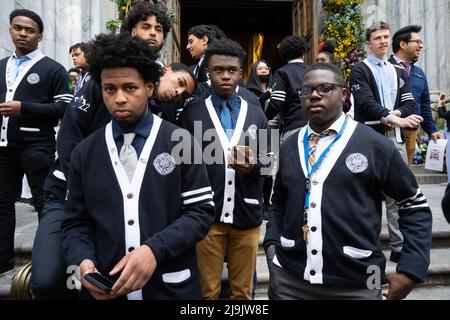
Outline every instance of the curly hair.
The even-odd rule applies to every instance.
[[[227,38],[226,40],[217,40],[209,45],[205,52],[205,59],[207,66],[210,60],[213,55],[221,55],[237,57],[239,60],[242,67],[246,53],[242,47],[236,42]]]
[[[288,36],[283,39],[280,44],[279,49],[279,54],[281,58],[285,61],[291,61],[291,60],[303,57],[308,50],[308,45],[305,39],[301,37],[297,36]]]
[[[188,74],[193,78],[194,82],[196,82],[196,78],[194,74],[189,68],[189,67],[182,63],[178,62],[175,62],[170,64],[172,71],[177,72],[184,72]]]
[[[198,38],[203,38],[205,35],[208,39],[208,44],[210,44],[218,40],[223,40],[228,39],[224,32],[217,26],[215,25],[198,25],[193,27],[188,30],[188,36],[192,34],[193,35]]]
[[[172,24],[166,8],[160,5],[153,4],[143,1],[138,1],[133,7],[128,14],[122,25],[120,29],[121,32],[126,32],[131,33],[132,29],[136,27],[139,22],[144,21],[150,16],[155,16],[157,22],[161,24],[163,28],[164,40],[166,38],[172,27]]]
[[[99,83],[101,83],[101,73],[103,69],[127,67],[136,69],[142,77],[145,82],[149,81],[154,83],[160,80],[161,70],[159,65],[155,61],[157,58],[157,54],[154,49],[150,48],[147,42],[137,37],[132,37],[127,33],[119,34],[101,34],[96,36],[95,39],[89,42],[91,49],[87,55],[86,59],[89,66],[89,70],[93,78]]]
[[[89,50],[89,45],[86,43],[82,42],[72,45],[69,49],[69,53],[70,55],[72,51],[77,49],[79,48],[83,53],[87,54],[87,53]]]
[[[37,24],[39,29],[39,33],[43,33],[44,29],[44,25],[42,20],[40,16],[36,13],[30,10],[24,9],[16,9],[11,12],[9,18],[10,24],[12,24],[12,21],[15,17],[22,16],[32,19]]]

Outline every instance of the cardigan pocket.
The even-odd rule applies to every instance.
[[[174,284],[183,282],[191,277],[191,274],[190,269],[184,269],[184,270],[176,272],[166,273],[162,274],[162,278],[163,282],[168,283]]]
[[[20,131],[29,132],[40,132],[40,128],[36,128],[24,127],[19,127]]]
[[[255,205],[259,205],[259,201],[258,199],[244,198],[244,202],[248,204]]]
[[[280,240],[281,246],[285,248],[293,248],[295,245],[295,240],[288,239],[282,236],[281,235]]]
[[[371,256],[373,252],[369,250],[365,250],[349,246],[344,246],[343,249],[344,254],[345,254],[355,259],[365,259]]]

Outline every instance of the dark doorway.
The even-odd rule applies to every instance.
[[[271,65],[273,70],[282,66],[285,62],[281,61],[278,55],[278,50],[277,46],[282,39],[292,33],[292,5],[293,1],[249,0],[180,0],[180,15],[181,61],[187,65],[191,65],[195,63],[191,58],[188,52],[185,48],[187,44],[187,31],[193,26],[201,24],[213,24],[217,25],[232,39],[240,43],[243,48],[250,54],[249,49],[250,45],[255,34],[262,33],[264,36],[262,59],[267,60]]]

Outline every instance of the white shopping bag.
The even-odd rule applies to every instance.
[[[447,142],[447,140],[441,139],[436,142],[430,140],[427,150],[426,158],[425,163],[425,169],[436,171],[443,172],[444,159],[445,149]]]

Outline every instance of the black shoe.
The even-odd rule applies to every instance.
[[[16,199],[16,203],[17,202],[25,204],[33,205],[33,198],[25,198],[19,197],[21,198]]]
[[[391,251],[390,257],[390,261],[395,262],[393,263],[398,263],[400,261],[401,253],[402,252],[399,252]]]

